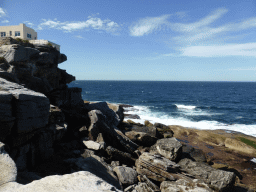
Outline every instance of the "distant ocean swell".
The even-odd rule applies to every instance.
[[[227,130],[227,132],[235,131],[239,132],[256,137],[256,125],[236,124],[231,124],[223,123],[216,121],[204,120],[194,121],[186,117],[193,116],[202,116],[223,115],[220,113],[210,113],[202,109],[195,106],[187,105],[175,104],[177,105],[173,105],[177,108],[177,113],[181,114],[175,117],[171,115],[164,112],[159,111],[153,111],[149,108],[153,108],[155,107],[141,106],[124,107],[126,116],[125,119],[126,120],[130,119],[131,120],[138,123],[144,123],[145,120],[149,120],[152,124],[158,122],[167,125],[179,125],[185,127],[200,129],[207,130],[213,130],[220,129]],[[238,116],[237,118],[243,118]],[[136,118],[140,117],[140,119]]]
[[[200,129],[222,129],[230,131],[235,131],[256,137],[256,83],[252,82],[181,82],[133,81],[86,81],[83,80],[70,83],[69,87],[82,87],[82,99],[90,101],[105,101],[110,103],[114,103],[131,105],[134,107],[126,107],[126,119],[130,119],[136,122],[143,123],[146,119],[153,123],[157,122],[169,125],[177,125]]]

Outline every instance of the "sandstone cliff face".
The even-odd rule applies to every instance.
[[[193,162],[201,159],[192,155],[192,149],[187,150],[193,160],[184,159],[183,146],[176,138],[167,138],[159,132],[159,128],[167,129],[165,125],[158,124],[154,125],[148,122],[144,125],[123,122],[124,116],[124,111],[121,105],[109,104],[105,102],[93,103],[84,103],[81,96],[81,88],[68,88],[66,84],[74,81],[75,77],[58,68],[58,64],[68,60],[66,56],[50,46],[35,45],[19,42],[11,38],[2,38],[0,42],[0,166],[0,191],[115,191],[119,191],[123,187],[127,191],[172,191],[174,187],[178,191],[213,191],[207,184],[211,184],[216,190],[223,191],[233,186],[235,177],[234,172],[218,171],[201,162]],[[168,137],[173,137],[171,129],[168,133]]]
[[[83,103],[81,96],[81,88],[73,88],[69,89],[66,84],[75,80],[74,76],[70,75],[64,70],[58,68],[58,64],[67,60],[66,56],[50,46],[44,45],[34,45],[17,41],[11,38],[2,38],[0,41],[1,46],[0,49],[0,129],[0,141],[4,143],[8,146],[8,151],[10,155],[14,160],[19,170],[23,170],[29,167],[33,167],[41,161],[50,157],[54,154],[53,146],[55,142],[62,138],[67,130],[67,124],[64,115],[60,109],[60,113],[64,118],[60,119],[53,106],[50,111],[50,104],[69,109],[71,105],[75,106]]]

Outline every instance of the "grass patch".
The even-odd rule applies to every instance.
[[[256,143],[254,141],[247,139],[243,137],[239,137],[240,140],[244,143],[254,148],[255,150],[256,148]]]

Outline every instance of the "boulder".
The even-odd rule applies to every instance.
[[[153,155],[149,153],[145,152],[136,160],[136,169],[138,174],[145,175],[149,178],[154,180],[157,181],[163,181],[167,179],[171,180],[175,180],[176,176],[177,175],[173,174],[179,171],[179,165],[178,165],[174,162],[173,162],[166,158],[162,157],[158,155]]]
[[[209,184],[218,190],[222,191],[227,189],[233,185],[235,181],[236,176],[235,173],[226,171],[220,170],[215,169],[208,165],[208,164],[200,162],[195,162],[189,159],[183,159],[178,163],[180,167],[188,173],[196,178],[201,179],[206,183]]]
[[[2,185],[10,182],[14,182],[16,181],[17,173],[17,169],[15,163],[9,155],[5,150],[4,147],[5,146],[1,141],[0,144],[0,188],[1,186]],[[0,190],[1,192],[1,188]]]
[[[149,147],[155,144],[157,140],[157,138],[149,135],[148,133],[142,132],[132,131],[129,131],[125,132],[125,135],[134,142],[138,144],[139,145],[146,146],[144,147]]]
[[[107,103],[108,107],[114,111],[117,115],[121,123],[124,119],[124,110],[122,106],[117,104]]]
[[[117,166],[112,170],[116,173],[119,180],[122,184],[127,185],[131,185],[137,183],[137,172],[133,169],[129,167]]]
[[[175,161],[179,159],[181,157],[182,153],[182,145],[177,139],[173,137],[174,138],[166,138],[158,140],[157,143],[150,148],[150,153],[153,154],[158,154],[162,155],[166,158],[171,159],[169,160]]]
[[[95,141],[98,137],[101,132],[103,137],[107,145],[111,145],[117,147],[122,148],[131,153],[132,153],[139,147],[128,138],[119,130],[114,126],[108,126],[107,123],[106,116],[98,110],[92,110],[88,113],[91,121],[91,124],[89,128],[89,135],[91,139]]]
[[[176,181],[163,181],[160,186],[161,192],[197,192],[213,192],[213,190],[209,188],[206,184],[195,179],[190,181],[184,179],[180,179]]]
[[[83,141],[84,145],[89,149],[90,149],[98,151],[104,149],[105,146],[100,144],[101,143],[99,143],[92,141]]]
[[[111,191],[122,192],[119,190],[114,186],[108,183],[107,181],[88,171],[80,171],[75,173],[63,175],[58,175],[48,176],[39,180],[34,181],[26,185],[16,184],[18,183],[13,182],[0,186],[0,191],[3,192],[15,191],[24,192],[32,192],[36,191],[41,192],[82,192],[86,191],[87,192],[113,192]]]
[[[122,116],[120,115],[119,117],[118,113],[120,114],[121,113],[120,110],[116,112],[119,112],[117,113],[116,113],[111,109],[109,107],[107,103],[105,102],[99,102],[97,103],[90,103],[88,106],[89,111],[94,110],[98,110],[102,112],[102,114],[106,116],[106,124],[109,126],[118,126],[121,121],[122,121]],[[112,108],[114,108],[113,106]]]

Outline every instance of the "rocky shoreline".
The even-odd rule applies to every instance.
[[[82,101],[81,88],[68,88],[67,84],[75,80],[75,77],[58,68],[58,64],[63,62],[68,58],[52,47],[47,45],[34,45],[18,42],[11,38],[2,38],[0,42],[0,162],[1,169],[0,180],[0,192],[9,191],[25,192],[32,191],[56,191],[60,192],[99,191],[115,191],[138,192],[159,191],[163,192],[182,191],[208,191],[254,191],[256,187],[255,172],[255,163],[249,161],[256,156],[255,138],[233,133],[228,134],[224,131],[202,131],[185,128],[178,126],[169,126],[158,123],[152,124],[146,120],[144,124],[135,123],[130,120],[124,121],[125,113],[123,107],[130,105],[117,105],[104,102],[93,103]]]

